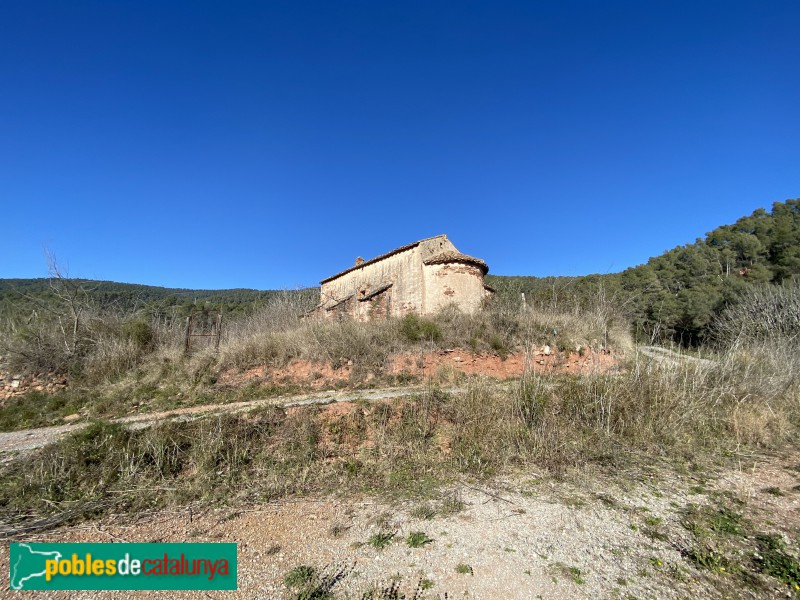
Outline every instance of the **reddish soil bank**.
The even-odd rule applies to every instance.
[[[522,375],[526,368],[540,372],[575,374],[604,373],[618,367],[621,356],[607,351],[597,352],[588,347],[580,353],[567,354],[544,347],[529,353],[518,352],[502,357],[496,354],[482,354],[458,349],[430,352],[401,353],[391,356],[380,374],[368,373],[364,380],[369,381],[379,375],[400,377],[404,375],[421,378],[436,378],[451,379],[453,374],[482,375],[499,379],[513,378]],[[223,372],[217,382],[222,385],[239,386],[259,381],[282,385],[297,384],[314,389],[347,386],[353,375],[353,364],[349,363],[336,368],[328,363],[298,359],[293,359],[287,365],[276,367],[264,365],[241,372],[230,370]]]
[[[469,375],[482,375],[501,379],[519,377],[526,368],[537,371],[575,374],[584,373],[603,373],[618,366],[619,357],[609,353],[602,353],[586,350],[583,354],[573,353],[568,355],[558,352],[551,352],[545,348],[529,353],[512,353],[504,358],[495,354],[478,354],[461,350],[450,350],[427,354],[400,354],[391,358],[388,374],[406,374],[426,377],[435,375],[439,372],[453,369]]]

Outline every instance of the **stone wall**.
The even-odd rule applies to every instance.
[[[359,260],[354,267],[322,282],[320,304],[313,314],[325,318],[352,318],[363,321],[403,316],[407,314],[433,314],[448,304],[454,304],[466,312],[475,312],[479,308],[486,293],[483,284],[483,270],[468,260],[426,265],[424,261],[445,254],[458,254],[458,249],[443,235],[415,243],[366,262]]]
[[[483,281],[483,274],[480,268],[470,264],[454,262],[453,263],[425,265],[423,271],[425,295],[424,314],[432,314],[449,305],[454,304],[462,311],[468,313],[473,313],[480,309],[485,293]]]
[[[390,315],[395,316],[417,311],[421,308],[422,292],[420,277],[413,275],[421,272],[422,262],[417,247],[409,250],[395,254],[375,263],[366,264],[348,272],[332,281],[322,284],[321,291],[321,304],[327,316],[332,316],[332,308],[342,301],[348,304],[347,312],[354,316],[364,316],[371,302],[359,302],[359,299],[367,297],[378,288],[391,283],[391,298]]]

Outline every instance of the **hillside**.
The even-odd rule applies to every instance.
[[[713,319],[755,285],[793,285],[800,275],[800,199],[774,203],[770,211],[759,209],[729,225],[720,226],[693,243],[677,247],[651,259],[646,263],[618,273],[575,277],[487,276],[487,282],[497,290],[499,302],[517,304],[524,292],[528,304],[538,309],[559,310],[582,310],[609,302],[629,320],[637,340],[670,341],[694,346],[709,340]],[[70,281],[99,309],[115,309],[144,315],[182,317],[198,307],[220,310],[228,314],[244,314],[263,306],[280,295],[289,296],[312,306],[319,292],[316,288],[289,291],[240,289],[220,290],[197,290],[75,279]],[[0,320],[26,319],[57,301],[48,279],[0,279]]]
[[[546,597],[644,596],[786,598],[800,590],[800,526],[796,506],[800,412],[800,287],[791,282],[797,278],[798,201],[791,201],[742,219],[620,274],[567,278],[493,277],[499,295],[483,310],[470,315],[453,310],[374,321],[300,319],[317,290],[286,292],[178,290],[72,279],[4,281],[1,297],[11,316],[0,321],[0,532],[11,538],[91,539],[98,534],[131,541],[223,540],[242,544],[242,588],[277,598],[400,598],[423,590],[486,597],[538,590]],[[691,343],[707,340],[713,317],[721,311],[729,342],[686,353],[632,344],[630,327]],[[233,312],[217,341],[186,346],[184,313],[202,306]],[[358,565],[358,574],[330,569],[339,564]]]
[[[169,288],[137,284],[81,279],[69,279],[70,284],[81,292],[98,310],[113,309],[128,313],[133,312],[156,315],[168,311],[182,317],[197,307],[213,308],[228,313],[243,313],[265,305],[271,300],[282,295],[295,296],[299,298],[316,297],[316,289],[279,291],[275,290],[234,289],[218,290],[197,290],[182,288]],[[53,305],[57,300],[49,278],[30,279],[0,279],[0,316],[8,319],[27,318],[33,313]]]
[[[584,308],[600,302],[610,302],[622,309],[631,321],[636,337],[641,340],[670,340],[690,346],[709,340],[713,320],[728,306],[734,303],[748,290],[763,284],[795,285],[800,275],[800,199],[774,203],[770,212],[761,208],[729,225],[720,226],[693,243],[677,247],[651,259],[645,264],[630,268],[620,273],[579,277],[508,277],[488,276],[486,280],[508,299],[525,292],[527,303],[542,307],[564,309],[571,307]]]

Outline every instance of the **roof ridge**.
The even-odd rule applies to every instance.
[[[376,262],[398,253],[415,247],[424,242],[443,237],[446,238],[446,234],[438,234],[438,235],[422,239],[399,247],[386,253],[380,255],[356,265],[350,267],[320,281],[320,284],[324,284],[358,268],[375,263]]]
[[[482,259],[471,256],[458,251],[444,251],[427,258],[423,260],[423,263],[427,265],[458,261],[463,262],[471,263],[477,266],[483,270],[484,274],[488,273],[488,265]]]

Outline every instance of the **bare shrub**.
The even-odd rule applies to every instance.
[[[767,285],[750,288],[739,301],[724,310],[714,323],[712,328],[713,336],[719,344],[726,348],[756,344],[782,342],[800,347],[800,285],[788,285],[784,286]]]
[[[752,441],[779,438],[788,427],[780,420],[791,420],[797,412],[797,406],[788,401],[795,399],[800,382],[800,286],[795,285],[765,286],[751,289],[735,304],[726,309],[715,322],[713,328],[715,340],[722,352],[723,371],[729,380],[735,380],[746,395],[735,408],[736,421],[734,429],[737,437]]]

